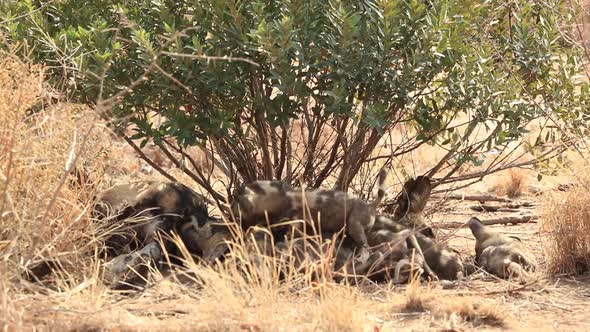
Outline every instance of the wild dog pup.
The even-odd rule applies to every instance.
[[[475,249],[476,253],[475,262],[489,272],[501,278],[517,277],[527,277],[526,271],[533,271],[535,268],[535,264],[526,250],[520,239],[495,232],[483,225],[479,219],[472,217],[468,223],[470,228],[476,240]]]
[[[114,186],[98,195],[94,209],[94,216],[100,220],[114,214],[114,219],[106,222],[111,224],[115,221],[118,230],[105,239],[106,259],[116,257],[106,265],[106,274],[117,275],[122,271],[131,269],[141,271],[138,266],[148,262],[158,269],[165,249],[169,253],[173,263],[180,263],[177,259],[181,254],[176,244],[168,237],[174,232],[182,235],[182,225],[193,222],[199,225],[204,225],[209,221],[207,207],[202,197],[186,186],[180,183],[169,182],[144,181]],[[144,279],[145,271],[135,278]],[[160,237],[163,242],[164,248],[159,244]],[[135,218],[139,222],[130,222]]]
[[[436,243],[433,239],[422,234],[417,234],[416,238],[421,249],[424,255],[425,260],[428,265],[436,274],[440,279],[449,280],[463,279],[464,275],[464,267],[461,258],[456,253],[451,251],[447,247],[440,243]]]
[[[242,216],[242,227],[254,224],[265,224],[267,215],[271,224],[280,222],[285,219],[311,219],[315,221],[314,227],[317,232],[337,232],[345,226],[347,233],[354,241],[356,245],[361,251],[360,256],[367,260],[369,255],[366,233],[374,224],[376,209],[383,199],[385,192],[384,187],[387,174],[383,169],[379,175],[377,198],[373,202],[369,203],[342,191],[319,189],[310,189],[292,188],[288,185],[279,181],[256,181],[246,185],[239,190],[232,204],[232,210],[235,216]]]
[[[442,244],[438,243],[432,238],[421,233],[415,234],[415,240],[408,236],[408,246],[411,248],[420,248],[421,252],[419,254],[423,255],[425,263],[425,269],[430,268],[440,279],[451,280],[464,277],[463,266],[461,258]],[[377,215],[375,224],[369,236],[371,246],[387,241],[391,232],[396,233],[407,230],[407,226],[398,223],[385,215]],[[422,227],[416,225],[416,229],[423,229]]]
[[[105,278],[113,281],[112,288],[128,288],[145,279],[148,269],[145,264],[159,269],[165,249],[169,254],[174,264],[179,252],[177,246],[169,237],[172,232],[181,233],[181,225],[193,221],[199,224],[205,224],[208,220],[208,214],[207,207],[202,197],[184,185],[177,183],[173,183],[150,181],[142,181],[133,183],[114,186],[99,194],[95,199],[95,203],[92,214],[106,234],[104,242],[104,257],[109,262],[105,264]],[[38,280],[51,272],[51,269],[42,269],[43,274],[28,274],[31,280]],[[35,266],[28,271],[41,271]],[[42,267],[48,265],[43,262],[37,265]],[[160,244],[159,239],[163,240],[164,248]],[[127,273],[130,271],[137,271],[137,273]]]
[[[370,276],[372,280],[388,279],[395,283],[401,283],[407,281],[412,270],[422,275],[425,269],[431,270],[425,262],[423,254],[417,244],[415,235],[413,230],[401,227],[398,231],[393,231],[386,229],[373,229],[369,234],[368,239],[372,249],[382,254],[382,260],[370,268],[373,272]]]
[[[146,243],[153,241],[157,230],[168,233],[182,224],[194,221],[202,225],[208,221],[208,214],[207,207],[202,197],[183,184],[151,181],[142,181],[126,184],[113,186],[98,195],[96,199],[93,214],[96,219],[103,220],[110,216],[115,218],[106,221],[119,227],[118,231],[108,237],[105,242],[108,256],[134,250]],[[129,221],[124,223],[120,221],[133,219],[130,217],[143,217],[136,223]]]

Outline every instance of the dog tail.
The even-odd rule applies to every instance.
[[[385,183],[387,176],[387,171],[384,169],[382,169],[379,174],[378,185],[378,189],[376,198],[371,204],[371,205],[375,210],[381,203],[385,195]]]

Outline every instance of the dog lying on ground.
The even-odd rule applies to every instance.
[[[107,257],[135,250],[139,247],[155,240],[156,231],[168,233],[174,229],[179,230],[180,225],[194,221],[202,225],[208,222],[208,214],[207,207],[202,197],[183,184],[177,183],[143,181],[133,183],[113,186],[102,192],[96,197],[93,212],[93,217],[102,222],[106,222],[117,227],[116,231],[109,235],[105,241],[105,248],[107,252]],[[121,221],[139,216],[148,219],[135,223],[131,222],[121,223]]]
[[[412,272],[420,275],[427,271],[428,275],[432,273],[429,266],[425,261],[421,249],[417,244],[415,235],[413,230],[409,229],[402,229],[398,232],[392,232],[388,230],[380,229],[374,229],[369,234],[369,242],[373,251],[379,253],[381,257],[366,273],[368,278],[375,281],[391,281],[394,283],[401,283],[405,282],[409,279]]]
[[[187,236],[187,246],[195,246],[184,225],[192,223],[203,225],[209,222],[207,207],[203,198],[185,185],[173,182],[142,181],[133,183],[114,186],[96,196],[92,214],[106,234],[102,256],[108,261],[105,265],[105,279],[110,280],[112,288],[121,289],[144,283],[149,268],[160,268],[166,251],[172,263],[177,263],[180,252],[171,237],[172,233]],[[29,269],[25,274],[28,280],[39,280],[51,272],[52,268],[45,268],[49,265],[44,261]],[[51,264],[54,268],[59,264]]]
[[[465,275],[463,262],[458,255],[440,243],[436,243],[432,238],[425,236],[421,234],[417,234],[416,236],[418,243],[424,254],[424,259],[428,265],[440,279],[447,280],[453,280],[462,279]]]
[[[419,230],[428,229],[427,234],[434,234],[423,218],[423,211],[430,194],[430,179],[420,176],[418,180],[410,179],[404,186],[404,193],[398,197],[398,208],[393,218],[406,223],[402,224],[384,215],[376,215],[374,226],[367,232],[367,242],[371,246],[369,259],[360,261],[354,254],[355,243],[346,238],[341,240],[333,236],[335,232],[323,232],[323,239],[333,238],[335,257],[334,269],[335,273],[353,277],[363,276],[373,280],[391,280],[395,282],[403,282],[409,275],[409,270],[425,270],[430,276],[435,277],[439,274],[443,278],[452,280],[462,276],[462,266],[461,261],[457,255],[420,233],[415,232]],[[437,267],[434,272],[430,269],[429,265]],[[428,249],[428,253],[423,253],[424,248]],[[318,247],[312,250],[319,251]],[[309,255],[305,257],[312,257],[315,255]]]
[[[117,229],[105,239],[106,259],[111,259],[106,265],[105,275],[110,276],[116,288],[125,288],[124,284],[135,285],[144,281],[147,274],[146,264],[158,269],[162,267],[164,252],[168,252],[168,257],[172,264],[179,264],[180,252],[176,244],[171,238],[172,233],[179,234],[187,247],[193,248],[197,245],[187,232],[186,224],[197,224],[201,227],[210,222],[207,207],[203,198],[185,185],[175,182],[165,182],[146,181],[114,186],[104,191],[96,199],[93,214],[99,220],[105,220],[114,225]],[[139,222],[135,223],[129,221],[139,217]],[[114,220],[107,219],[114,214]],[[130,278],[120,277],[129,274]]]
[[[446,280],[452,280],[461,279],[464,275],[464,268],[460,257],[455,253],[433,239],[421,233],[415,233],[415,243],[412,238],[408,236],[408,244],[409,248],[420,248],[422,254],[417,257],[423,256],[425,263],[425,270],[427,266],[438,278]],[[388,215],[377,215],[376,222],[369,236],[371,245],[385,242],[395,234],[409,229],[405,226],[395,221]],[[412,229],[413,233],[417,232],[421,229],[425,229],[425,227],[416,224]]]
[[[284,220],[298,219],[313,220],[312,228],[317,232],[337,232],[346,226],[346,233],[353,239],[356,246],[361,252],[359,256],[368,259],[368,245],[366,233],[372,228],[375,219],[376,209],[383,199],[385,192],[384,187],[387,173],[384,169],[379,174],[377,198],[372,202],[368,203],[347,193],[335,190],[293,188],[282,181],[256,181],[242,186],[235,195],[231,208],[234,218],[239,218],[244,229],[254,225],[260,225],[278,223]]]
[[[421,249],[420,256],[424,257],[424,266],[425,270],[429,269],[439,278],[447,280],[453,280],[464,277],[463,265],[459,256],[441,244],[435,242],[434,232],[424,217],[424,210],[431,193],[431,182],[428,177],[420,176],[415,179],[411,179],[405,182],[402,190],[397,199],[397,206],[393,215],[381,214],[377,215],[374,227],[369,236],[373,244],[386,241],[390,238],[392,233],[398,233],[410,228],[416,233],[415,237],[408,237],[410,248]]]
[[[476,254],[475,258],[475,262],[489,272],[501,278],[518,278],[527,276],[527,271],[534,271],[535,265],[520,239],[495,232],[482,224],[480,220],[474,217],[469,220],[468,224],[476,240],[475,249]]]

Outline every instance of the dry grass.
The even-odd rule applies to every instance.
[[[427,302],[426,294],[426,290],[421,286],[418,274],[413,274],[411,276],[405,292],[406,297],[406,301],[403,307],[402,311],[407,312],[422,312],[426,311],[426,300]]]
[[[546,251],[548,270],[553,273],[569,273],[578,274],[590,270],[590,178],[588,169],[579,169],[577,174],[579,176],[574,186],[569,190],[565,192],[556,191],[546,196],[543,213],[543,227],[544,235],[547,240]]]
[[[436,314],[443,317],[453,324],[455,325],[462,322],[468,322],[477,327],[483,325],[501,327],[505,326],[509,316],[500,304],[494,304],[480,299],[466,298],[460,298],[455,301],[443,303],[435,307]]]
[[[508,171],[502,172],[498,174],[494,177],[496,181],[492,187],[492,191],[497,195],[502,196],[507,196],[510,198],[515,198],[521,196],[526,190],[528,183],[528,174],[526,171],[519,169],[509,169]]]
[[[65,256],[91,252],[93,248],[88,236],[91,226],[87,217],[89,200],[92,196],[92,186],[71,186],[74,176],[67,176],[66,170],[76,157],[80,166],[96,179],[103,173],[100,164],[93,162],[101,156],[96,144],[102,140],[95,131],[91,131],[87,115],[77,107],[66,105],[45,106],[44,112],[34,112],[38,105],[45,102],[47,93],[42,68],[24,63],[8,55],[0,57],[0,114],[5,121],[0,129],[0,236],[3,262],[13,274],[17,271],[13,263],[27,263],[42,256],[59,254]],[[84,140],[94,142],[83,147]]]

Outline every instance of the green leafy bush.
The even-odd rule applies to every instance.
[[[574,80],[582,68],[568,31],[575,18],[562,1],[486,1],[468,0],[448,1],[400,0],[364,1],[308,0],[264,1],[132,0],[62,0],[42,4],[37,1],[1,2],[0,15],[6,45],[20,45],[21,51],[50,66],[54,83],[73,98],[102,110],[117,128],[134,127],[133,140],[152,141],[177,161],[189,156],[184,148],[195,145],[211,151],[221,169],[238,182],[262,178],[281,178],[293,182],[300,173],[308,184],[318,186],[334,173],[337,186],[345,190],[383,137],[402,124],[411,127],[411,135],[402,139],[385,161],[416,149],[423,144],[438,144],[450,151],[429,174],[441,173],[440,182],[450,181],[462,162],[481,163],[481,152],[504,146],[524,134],[526,125],[542,116],[578,127],[588,123],[588,85]],[[305,130],[300,137],[306,151],[298,154],[293,139],[295,121],[301,121]],[[191,173],[201,185],[206,179],[195,164]],[[475,133],[484,126],[489,134],[483,138]],[[443,169],[442,165],[454,159],[457,166]],[[163,121],[154,121],[154,114],[163,115]]]

